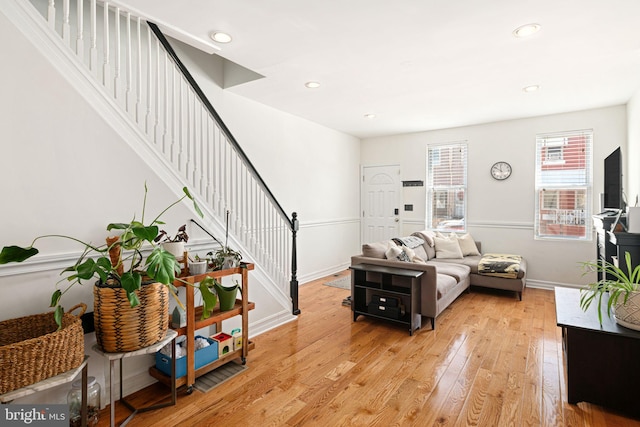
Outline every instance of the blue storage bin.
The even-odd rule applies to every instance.
[[[209,346],[195,351],[195,370],[218,359],[218,343],[214,340],[206,337],[196,336],[195,339],[200,338],[206,339],[210,344]],[[171,375],[171,357],[165,355],[158,351],[155,355],[156,363],[156,368],[165,374],[169,376]],[[185,376],[187,372],[186,361],[187,363],[187,356],[176,359],[176,379]]]

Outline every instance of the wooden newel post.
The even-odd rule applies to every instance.
[[[297,232],[299,228],[299,225],[296,212],[292,212],[292,259],[291,270],[290,293],[291,298],[292,302],[292,314],[296,315],[300,314],[300,310],[298,306],[298,292],[297,269]]]

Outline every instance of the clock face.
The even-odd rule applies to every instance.
[[[504,180],[508,178],[512,173],[512,169],[509,163],[502,161],[495,163],[491,168],[491,174],[494,179],[500,180]]]

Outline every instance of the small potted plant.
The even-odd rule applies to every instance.
[[[228,245],[228,231],[230,210],[226,210],[226,217],[225,244],[218,250],[214,252],[209,252],[207,255],[213,258],[216,269],[222,270],[239,266],[240,261],[242,257],[241,253],[232,249]]]
[[[208,263],[206,259],[201,259],[199,255],[196,254],[193,260],[189,259],[189,273],[192,275],[198,275],[206,273],[207,267],[208,267]]]
[[[160,230],[158,236],[153,240],[157,243],[160,243],[164,249],[174,255],[177,260],[182,260],[184,255],[185,247],[185,243],[188,242],[189,237],[186,231],[186,224],[183,224],[178,230],[178,231],[173,237],[164,230]]]
[[[636,330],[640,330],[640,312],[631,308],[640,306],[640,265],[633,267],[630,254],[625,251],[625,258],[626,270],[608,262],[601,263],[595,262],[587,262],[582,264],[586,274],[592,272],[603,272],[605,278],[589,285],[581,290],[580,305],[585,312],[593,302],[597,303],[598,320],[602,325],[602,313],[603,305],[607,306],[607,314],[610,318],[613,313],[614,320],[622,326]],[[614,279],[606,279],[610,276]]]

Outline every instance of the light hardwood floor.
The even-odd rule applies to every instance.
[[[361,316],[353,323],[350,308],[340,304],[350,291],[322,285],[332,277],[301,285],[299,294],[301,313],[298,320],[253,338],[257,348],[248,354],[247,371],[205,394],[195,390],[190,396],[180,389],[177,406],[139,414],[130,422],[130,426],[407,426],[640,426],[640,422],[587,403],[569,405],[566,400],[566,387],[560,329],[556,325],[553,291],[527,288],[521,302],[510,292],[475,290],[461,296],[438,318],[435,332],[427,321],[411,338],[405,328]],[[138,407],[155,402],[169,390],[158,383],[128,397]],[[128,411],[117,404],[116,417],[118,424],[128,415]],[[101,413],[100,427],[109,425],[108,408]]]

